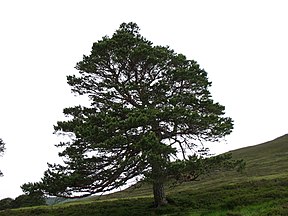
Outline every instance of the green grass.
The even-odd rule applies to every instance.
[[[151,192],[151,185],[145,184],[139,188],[130,188],[124,191],[101,197],[91,197],[86,199],[50,206],[42,206],[30,208],[26,208],[4,211],[0,212],[0,216],[12,215],[19,216],[31,216],[35,215],[44,216],[58,215],[65,216],[83,215],[88,216],[107,215],[124,216],[164,215],[171,216],[175,215],[184,216],[225,216],[267,216],[288,215],[288,147],[288,134],[272,141],[259,145],[240,149],[232,152],[235,158],[244,158],[247,164],[245,171],[241,174],[236,172],[216,172],[208,176],[203,177],[200,181],[182,184],[174,187],[166,186],[168,198],[170,205],[162,208],[153,208],[153,200]]]

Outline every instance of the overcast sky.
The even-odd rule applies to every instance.
[[[235,128],[232,134],[227,137],[227,141],[220,144],[215,143],[211,148],[213,152],[222,152],[267,141],[288,133],[287,122],[288,102],[287,98],[288,86],[288,28],[288,2],[277,0],[237,0],[210,0],[179,0],[175,1],[163,0],[108,0],[102,1],[74,0],[0,0],[0,7],[0,132],[0,137],[5,141],[7,149],[0,161],[0,169],[5,174],[0,179],[0,199],[7,197],[14,198],[22,193],[20,187],[23,183],[39,181],[47,167],[46,163],[59,161],[57,154],[58,150],[54,146],[59,140],[53,133],[53,125],[59,120],[63,120],[62,109],[81,102],[71,92],[66,80],[66,75],[75,73],[74,65],[82,59],[83,54],[90,54],[92,43],[107,35],[112,35],[122,22],[136,22],[141,29],[140,33],[156,45],[168,45],[177,52],[197,61],[207,72],[212,85],[211,92],[214,99],[226,107],[226,114],[234,119]]]

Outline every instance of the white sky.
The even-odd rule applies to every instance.
[[[183,53],[189,58],[197,61],[208,73],[212,86],[211,91],[215,100],[226,106],[226,114],[235,120],[235,128],[232,134],[227,137],[227,143],[215,144],[211,149],[215,152],[221,152],[267,141],[288,133],[287,122],[288,101],[286,96],[288,91],[288,66],[287,62],[288,52],[288,2],[284,0],[237,0],[210,0],[179,0],[175,1],[163,0],[107,0],[103,1],[75,0],[0,0],[0,7],[0,136],[6,143],[7,151],[0,161],[0,168],[5,176],[0,178],[0,199],[7,197],[14,198],[22,193],[20,187],[23,183],[39,181],[47,167],[46,162],[57,162],[57,150],[54,146],[57,142],[57,138],[53,133],[53,125],[63,118],[62,112],[63,108],[79,102],[70,92],[70,88],[66,82],[66,75],[75,73],[74,65],[82,59],[82,54],[89,54],[93,43],[105,35],[111,35],[122,22],[135,22],[140,26],[142,35],[158,45],[168,45],[178,53]]]

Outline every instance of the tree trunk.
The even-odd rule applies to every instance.
[[[155,207],[158,207],[163,206],[169,203],[167,202],[165,194],[163,181],[155,180],[153,183],[153,187],[154,201]]]
[[[156,139],[157,142],[153,145],[151,158],[149,158],[152,169],[153,192],[154,198],[154,203],[155,207],[160,207],[168,204],[167,200],[166,199],[164,188],[164,183],[166,179],[166,176],[164,168],[165,167],[166,159],[163,153],[163,144],[159,142],[160,139],[161,135],[161,131],[159,131],[159,125],[160,124],[156,123],[152,127],[155,132],[155,134],[159,139]]]

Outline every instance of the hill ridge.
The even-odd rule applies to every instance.
[[[232,150],[231,150],[226,153],[231,153],[240,151],[246,149],[246,150],[250,149],[249,150],[254,148],[258,148],[258,147],[260,148],[266,145],[273,145],[273,143],[276,147],[278,144],[278,146],[283,144],[283,143],[287,142],[288,145],[288,134],[285,134],[283,135],[273,139],[272,140],[257,144],[253,145],[251,145],[247,146]],[[276,146],[275,144],[276,142]]]

